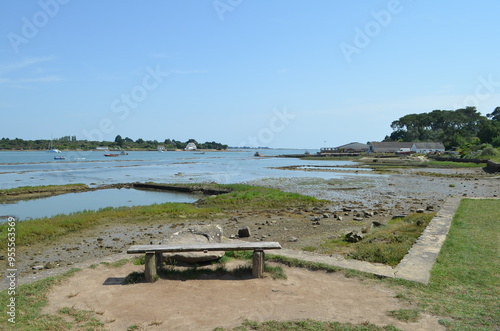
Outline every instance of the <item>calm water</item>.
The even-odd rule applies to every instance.
[[[107,184],[140,181],[150,181],[168,183],[204,182],[229,183],[239,183],[258,179],[284,177],[307,177],[336,178],[344,176],[338,173],[280,170],[271,167],[316,165],[329,166],[348,165],[353,163],[346,161],[305,161],[293,158],[263,157],[254,157],[255,150],[244,150],[242,151],[212,152],[201,154],[190,152],[131,152],[127,155],[109,158],[104,156],[102,152],[70,152],[58,154],[43,152],[0,152],[0,188],[10,188],[22,186],[57,185],[72,183],[81,183],[93,186]],[[261,150],[267,156],[286,154],[304,153],[304,150]],[[65,156],[67,160],[53,160],[56,155]]]
[[[0,152],[0,189],[12,188],[22,186],[57,185],[76,183],[82,183],[93,187],[109,184],[151,181],[161,183],[202,183],[206,182],[227,183],[241,183],[269,178],[309,177],[327,179],[349,176],[373,176],[367,171],[361,171],[357,174],[319,171],[307,171],[319,166],[321,170],[327,167],[344,166],[353,165],[351,161],[306,161],[294,158],[272,157],[284,154],[302,154],[305,150],[260,150],[266,157],[254,157],[255,150],[233,150],[222,152],[207,152],[203,154],[192,152],[134,152],[116,157],[105,157],[103,152],[65,152],[56,154],[44,152]],[[163,192],[150,192],[122,189],[111,193],[106,190],[58,196],[47,199],[30,200],[13,205],[0,205],[0,215],[15,215],[23,219],[78,211],[88,209],[97,209],[109,206],[115,207],[178,201],[176,197]],[[298,166],[305,170],[278,170],[273,167]],[[64,156],[66,160],[54,160],[54,156]],[[316,150],[309,153],[315,154]]]
[[[149,205],[157,203],[174,202],[193,202],[200,198],[200,196],[192,194],[173,192],[166,192],[150,191],[122,188],[124,189],[106,189],[88,192],[76,193],[72,193],[40,199],[21,201],[15,203],[0,205],[0,216],[13,216],[20,220],[36,218],[49,217],[59,214],[68,214],[76,211],[91,210],[97,210],[101,208],[110,207]]]

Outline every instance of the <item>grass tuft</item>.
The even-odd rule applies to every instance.
[[[420,316],[420,311],[415,309],[402,309],[398,310],[393,310],[388,312],[388,315],[393,317],[403,322],[417,322]]]

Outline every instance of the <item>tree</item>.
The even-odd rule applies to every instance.
[[[391,127],[393,132],[388,139],[395,141],[415,142],[422,141],[439,141],[444,143],[446,147],[457,147],[456,143],[462,143],[480,135],[482,129],[482,138],[491,141],[496,128],[490,128],[487,124],[489,120],[478,112],[475,107],[468,107],[455,110],[434,110],[428,113],[414,114],[406,115],[391,123]]]
[[[489,118],[490,118],[495,121],[500,121],[500,107],[496,107],[494,111],[490,114],[485,115]]]
[[[119,135],[117,135],[114,141],[115,141],[116,144],[121,147],[121,145],[122,147],[124,142],[121,136]]]

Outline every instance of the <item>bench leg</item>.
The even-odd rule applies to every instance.
[[[253,277],[257,278],[261,278],[263,277],[264,269],[264,251],[262,250],[255,250],[253,253],[253,262],[252,273]]]
[[[157,269],[156,267],[157,257],[155,252],[146,252],[145,259],[145,278],[146,282],[154,282],[155,279],[157,275]]]

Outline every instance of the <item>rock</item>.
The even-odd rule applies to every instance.
[[[222,242],[223,229],[218,225],[203,225],[201,226],[193,226],[182,230],[173,234],[165,240],[167,244],[201,244],[211,242]],[[170,259],[190,263],[195,263],[216,260],[224,256],[225,252],[223,251],[210,251],[206,252],[171,253],[164,253],[163,256],[166,259]]]
[[[354,243],[361,241],[364,237],[364,236],[361,232],[355,231],[351,231],[347,233],[346,232],[344,239],[349,242]]]
[[[337,219],[337,220],[342,221],[343,220],[342,216],[338,216]]]
[[[315,220],[317,221],[312,222],[312,225],[320,225],[320,221],[319,220]]]
[[[47,269],[51,269],[57,267],[57,265],[53,262],[49,262],[45,264],[44,268]]]
[[[392,219],[403,218],[405,218],[407,216],[403,214],[401,215],[396,215],[392,216]]]
[[[313,222],[319,221],[319,218],[316,216],[314,216],[310,218],[310,221]]]
[[[365,219],[361,217],[354,217],[353,220],[356,221],[362,221]]]
[[[44,266],[42,265],[37,265],[35,266],[34,267],[33,265],[32,270],[43,270],[44,268]]]
[[[424,209],[418,209],[417,208],[416,213],[424,213],[425,212]]]
[[[251,236],[251,231],[249,227],[247,226],[244,227],[239,229],[238,232],[238,236],[241,238],[246,238]]]
[[[326,213],[325,213],[321,216],[324,218],[330,218],[330,215]]]
[[[428,205],[426,208],[427,211],[434,211],[435,207],[432,205]]]
[[[377,221],[373,221],[372,224],[373,227],[381,227],[386,225]]]
[[[288,241],[291,242],[297,242],[298,240],[298,238],[294,237],[290,237]]]

